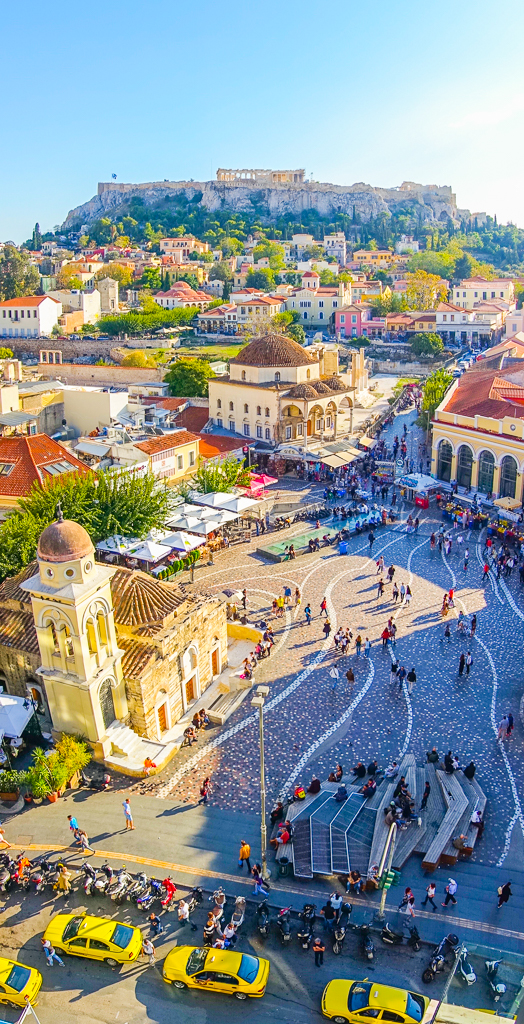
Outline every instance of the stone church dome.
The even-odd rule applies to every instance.
[[[93,553],[94,548],[91,538],[85,529],[78,522],[60,519],[49,525],[40,536],[37,551],[37,557],[41,561],[60,563],[70,561],[79,560]]]
[[[291,338],[277,333],[271,333],[256,338],[238,353],[237,357],[229,361],[242,366],[269,367],[294,367],[310,365],[318,363],[318,359],[308,353],[304,348]]]

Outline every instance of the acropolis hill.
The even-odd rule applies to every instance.
[[[67,230],[74,225],[88,225],[102,216],[113,216],[134,197],[140,197],[147,206],[155,206],[169,197],[182,196],[212,211],[226,209],[238,212],[257,212],[271,218],[298,215],[309,209],[316,209],[322,217],[344,212],[352,217],[359,216],[362,223],[381,214],[416,207],[422,221],[447,221],[449,217],[456,222],[469,215],[469,211],[457,209],[455,196],[450,186],[424,185],[405,180],[399,187],[381,188],[360,182],[350,185],[341,185],[304,180],[304,170],[220,169],[215,181],[162,181],[139,183],[105,182],[98,185],[97,195],[86,203],[69,212],[63,227]]]

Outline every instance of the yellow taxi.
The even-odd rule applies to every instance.
[[[44,938],[49,940],[59,954],[63,952],[104,962],[111,966],[135,961],[142,949],[142,938],[140,929],[117,921],[84,914],[58,914],[51,921],[44,934]]]
[[[21,964],[15,961],[0,957],[0,1002],[22,1007],[26,1005],[28,1000],[34,1006],[43,981],[41,973],[36,969]]]
[[[323,993],[321,1006],[323,1015],[331,1019],[337,1024],[369,1024],[370,1018],[390,1024],[420,1024],[423,1020],[429,1001],[428,997],[406,990],[386,985],[372,983],[367,980],[359,981],[337,979],[328,983]]]
[[[165,959],[163,971],[164,980],[179,989],[194,988],[229,994],[240,1000],[263,997],[268,980],[270,964],[268,960],[244,953],[207,947],[180,946],[172,949]]]

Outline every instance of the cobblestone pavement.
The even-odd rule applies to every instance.
[[[410,748],[420,762],[434,744],[441,754],[452,748],[462,763],[474,759],[478,778],[488,797],[484,838],[474,856],[489,865],[503,862],[515,825],[524,832],[524,819],[519,794],[524,794],[524,736],[518,713],[522,690],[522,641],[524,606],[518,578],[481,585],[483,535],[467,534],[448,559],[430,549],[429,536],[441,522],[432,509],[422,515],[419,533],[408,537],[402,524],[378,530],[371,559],[366,537],[352,537],[347,557],[330,548],[285,564],[266,564],[254,554],[254,544],[228,551],[218,565],[199,576],[194,586],[215,593],[226,585],[246,586],[254,607],[268,616],[273,595],[278,595],[286,583],[302,591],[302,605],[288,610],[285,620],[273,620],[277,642],[270,658],[260,663],[255,680],[271,687],[264,715],[268,801],[288,790],[296,780],[309,782],[312,772],[322,779],[339,760],[346,770],[359,759],[369,762],[375,755],[383,765]],[[253,812],[259,809],[258,718],[246,701],[221,729],[208,730],[193,748],[181,750],[152,788],[155,795],[195,803],[202,778],[209,774],[213,782],[212,804]],[[408,669],[414,667],[418,678],[411,695],[390,684],[390,653],[383,650],[380,635],[392,613],[398,626],[396,659]],[[395,567],[395,581],[410,584],[414,596],[409,607],[393,605],[389,583],[382,598],[377,598],[377,559],[380,554]],[[371,658],[357,657],[354,646],[347,657],[336,656],[332,638],[338,624],[372,640]],[[443,642],[444,626],[440,614],[443,592],[454,586],[456,607],[450,615],[452,642]],[[458,609],[479,614],[476,635],[473,641],[455,632]],[[501,745],[496,742],[496,722],[511,709],[516,727],[510,740]],[[324,640],[319,607],[326,595],[332,630],[331,639]],[[459,656],[471,648],[474,663],[469,677],[458,675]],[[341,678],[334,692],[329,671],[336,657]],[[464,574],[462,551],[467,542],[470,550],[469,568]],[[315,618],[308,627],[303,609],[309,601]],[[350,689],[344,676],[350,663],[356,678]],[[417,451],[419,439],[413,430],[412,447]],[[390,431],[399,432],[399,416]]]

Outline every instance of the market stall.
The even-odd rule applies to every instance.
[[[427,509],[431,498],[443,490],[441,482],[426,474],[410,474],[400,478],[397,482],[400,488],[400,495],[421,508]]]

